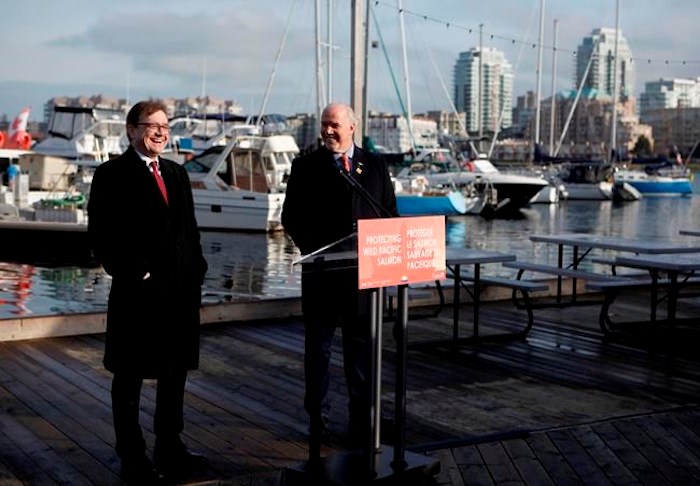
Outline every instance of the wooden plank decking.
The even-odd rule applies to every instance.
[[[648,338],[636,333],[604,340],[597,326],[599,306],[535,310],[535,326],[526,340],[457,347],[425,347],[408,352],[406,443],[410,450],[440,459],[441,470],[435,484],[698,484],[700,480],[700,329],[661,331]],[[185,442],[209,457],[210,469],[182,484],[283,485],[284,467],[300,464],[306,457],[306,418],[303,408],[303,327],[297,319],[214,324],[203,327],[201,369],[190,374],[187,387]],[[109,391],[111,375],[101,367],[103,334],[0,343],[0,484],[119,484],[119,462],[114,453]],[[332,444],[323,451],[328,455],[344,450],[347,422],[340,347],[336,345],[331,390],[334,408],[331,422]],[[519,327],[524,315],[507,301],[482,306],[481,334]],[[383,415],[392,416],[395,353],[391,321],[384,324],[384,352]],[[410,342],[451,336],[451,309],[438,318],[409,321]],[[142,421],[149,446],[153,445],[152,418],[155,390],[149,381],[144,388]],[[615,311],[626,315],[647,313],[645,294],[621,303]],[[684,301],[684,310],[700,316],[700,301]],[[470,308],[465,307],[463,336],[469,332]]]

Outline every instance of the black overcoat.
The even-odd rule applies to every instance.
[[[88,228],[94,255],[112,279],[108,305],[104,366],[112,372],[135,372],[147,378],[155,378],[161,370],[172,366],[182,369],[198,368],[201,292],[201,285],[208,266],[201,250],[199,231],[195,219],[192,194],[186,170],[177,163],[160,158],[160,169],[168,191],[169,205],[165,204],[152,174],[133,148],[129,148],[125,153],[98,166],[94,174],[88,204]]]
[[[357,219],[397,216],[395,193],[385,160],[380,156],[355,147],[353,156],[354,166],[352,176],[384,209],[379,214],[366,199],[343,178],[331,152],[325,148],[321,148],[307,155],[294,160],[287,186],[282,216],[283,227],[303,254],[308,254],[355,232]],[[305,315],[334,316],[357,312],[358,298],[358,284],[357,269],[335,270],[326,266],[321,274],[308,263],[302,273],[302,309]]]

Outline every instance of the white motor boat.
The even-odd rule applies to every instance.
[[[77,161],[87,164],[91,162],[95,165],[122,153],[127,149],[129,144],[126,134],[124,113],[118,110],[80,107],[56,106],[48,128],[48,136],[33,147],[34,153]]]
[[[211,147],[217,145],[225,146],[232,139],[244,135],[258,135],[262,132],[261,128],[250,123],[249,117],[241,115],[233,115],[225,114],[215,115],[210,114],[206,115],[177,116],[170,120],[170,142],[172,152],[198,154]]]
[[[213,146],[183,164],[190,177],[198,226],[202,229],[216,230],[271,231],[282,230],[281,215],[285,196],[286,182],[290,172],[293,158],[299,154],[299,148],[291,135],[273,135],[269,136],[242,136],[229,142],[226,146]]]

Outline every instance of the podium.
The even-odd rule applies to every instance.
[[[399,285],[395,333],[397,345],[395,404],[394,416],[395,434],[393,447],[380,443],[381,408],[383,287],[379,286],[368,289],[369,320],[370,374],[370,406],[368,411],[371,428],[369,440],[361,450],[338,453],[287,468],[284,473],[284,485],[291,486],[314,484],[333,485],[375,485],[432,484],[433,477],[439,472],[440,466],[439,462],[426,456],[409,452],[405,448],[405,417],[407,330],[408,310],[407,285]],[[318,278],[321,283],[326,275],[332,280],[333,272],[353,272],[357,274],[358,264],[357,233],[354,233],[293,262],[302,265],[302,274]]]

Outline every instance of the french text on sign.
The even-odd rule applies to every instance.
[[[363,289],[440,280],[445,279],[445,222],[442,216],[423,216],[396,218],[362,220],[358,221],[358,266],[359,288]]]

